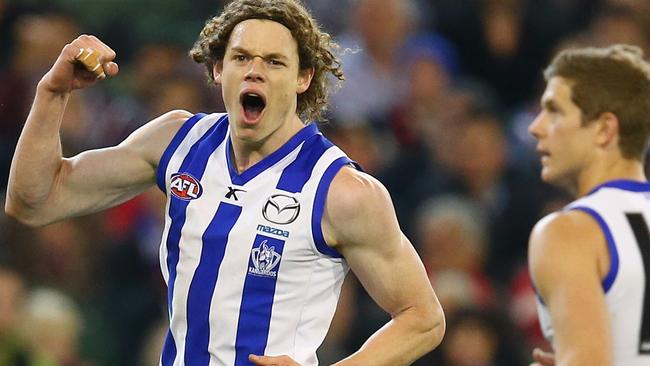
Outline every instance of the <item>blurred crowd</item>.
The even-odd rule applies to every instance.
[[[541,337],[526,260],[528,234],[537,219],[569,202],[570,197],[540,182],[534,143],[526,128],[537,113],[544,84],[541,71],[557,50],[567,47],[630,42],[650,52],[650,2],[641,0],[304,0],[321,24],[338,42],[347,80],[333,96],[322,132],[388,187],[403,229],[421,256],[447,316],[448,330],[442,345],[415,365],[457,366],[526,365],[533,346],[549,347]],[[155,188],[112,210],[35,229],[27,228],[0,214],[0,366],[156,365],[167,324],[165,285],[160,274],[158,254],[165,196]],[[186,55],[207,17],[217,14],[225,1],[140,0],[136,2],[55,0],[0,0],[0,192],[4,192],[13,151],[39,79],[49,68],[64,45],[82,33],[95,34],[117,51],[120,75],[71,96],[60,133],[66,157],[85,150],[116,144],[142,124],[167,110],[182,108],[194,112],[224,111],[219,87],[209,86],[202,69]],[[334,323],[319,354],[324,365],[352,352],[388,318],[363,291],[352,274],[347,278]]]

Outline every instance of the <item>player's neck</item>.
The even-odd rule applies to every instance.
[[[287,142],[292,137],[305,126],[297,115],[293,115],[289,120],[279,126],[273,131],[262,139],[258,141],[253,141],[237,138],[236,134],[231,134],[232,155],[233,163],[238,173],[241,173],[254,165],[269,155],[277,150]]]
[[[646,181],[647,179],[645,175],[642,162],[632,159],[627,159],[619,158],[610,160],[603,159],[590,168],[592,169],[585,170],[578,180],[577,185],[576,196],[579,197],[586,195],[597,186],[609,181],[620,180]]]

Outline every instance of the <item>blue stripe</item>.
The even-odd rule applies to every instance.
[[[249,354],[263,355],[267,344],[269,330],[277,279],[280,267],[284,241],[257,234],[251,249],[248,273],[245,280],[242,296],[235,348],[236,346],[235,366],[246,366],[253,365],[248,359]],[[260,253],[271,254],[262,257]],[[277,262],[273,261],[274,257],[277,257]],[[269,249],[265,252],[262,248]]]
[[[316,164],[325,151],[334,145],[321,135],[314,135],[304,143],[298,156],[294,161],[285,168],[276,187],[278,189],[293,193],[301,192],[303,187],[309,179]]]
[[[601,216],[594,210],[590,208],[582,206],[578,206],[570,208],[572,209],[580,210],[592,216],[598,223],[605,236],[611,260],[610,269],[602,284],[605,293],[607,293],[615,281],[618,272],[619,264],[619,258],[616,245],[610,230],[607,224]]]
[[[317,126],[312,123],[303,128],[293,136],[283,145],[278,149],[255,164],[251,167],[247,169],[239,175],[235,166],[232,154],[232,148],[230,139],[228,139],[228,145],[226,150],[228,167],[232,183],[241,186],[245,184],[249,181],[254,178],[262,172],[278,162],[288,154],[299,146],[305,140],[319,132]]]
[[[316,191],[311,223],[313,238],[318,250],[323,254],[338,258],[342,257],[340,253],[327,245],[323,235],[321,223],[325,207],[327,196],[331,182],[335,176],[343,166],[354,163],[349,158],[345,157],[341,157],[331,163],[324,173],[319,183]]]
[[[210,334],[209,318],[211,301],[215,288],[219,269],[224,257],[230,232],[241,214],[242,208],[225,202],[221,202],[212,220],[202,238],[203,247],[199,264],[194,274],[189,290],[187,305],[187,328],[185,356],[185,366],[208,366],[210,359],[210,355],[208,351],[208,346]]]
[[[601,189],[606,187],[615,188],[627,191],[636,192],[650,192],[650,183],[646,182],[637,181],[621,179],[622,180],[615,180],[603,183],[597,186],[590,191],[587,195],[590,195]]]
[[[173,297],[176,274],[176,268],[179,258],[179,247],[181,232],[186,220],[186,212],[189,201],[174,198],[174,196],[169,196],[169,214],[171,221],[170,228],[166,239],[167,255],[167,265],[169,274],[168,285],[168,304],[170,315],[173,315]],[[200,181],[203,175],[208,159],[212,153],[224,140],[227,130],[227,124],[220,121],[212,126],[190,149],[184,159],[179,169],[180,172],[185,172],[190,174]],[[166,342],[162,353],[175,356],[167,363],[163,363],[163,366],[171,365],[176,355],[175,345],[172,338],[168,338],[171,342]]]
[[[166,171],[170,160],[173,154],[195,124],[207,114],[199,113],[191,117],[185,122],[183,124],[179,130],[172,139],[162,155],[157,168],[156,177],[157,184],[160,190],[162,190],[166,195],[165,178]]]
[[[162,352],[161,361],[162,366],[169,366],[173,365],[174,359],[175,361],[177,351],[171,330],[168,330],[167,336],[165,340]]]

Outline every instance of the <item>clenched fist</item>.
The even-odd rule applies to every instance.
[[[63,94],[92,85],[99,79],[103,79],[107,76],[112,76],[117,74],[119,70],[118,65],[113,61],[117,54],[108,46],[96,37],[91,35],[81,35],[63,48],[59,56],[52,67],[39,83],[39,87],[47,91],[58,94]]]

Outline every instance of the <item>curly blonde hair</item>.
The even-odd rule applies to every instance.
[[[323,119],[323,114],[327,107],[329,88],[328,74],[333,75],[339,82],[344,80],[341,64],[335,53],[338,49],[337,45],[329,34],[321,30],[309,12],[299,0],[236,0],[229,3],[221,14],[208,20],[199,37],[190,52],[190,56],[197,62],[205,65],[210,82],[215,82],[212,72],[215,64],[223,60],[231,33],[237,24],[248,19],[261,19],[275,21],[289,29],[298,46],[299,65],[301,70],[313,68],[314,72],[313,78],[309,87],[304,93],[298,95],[297,106],[297,112],[300,117],[307,120],[316,121]]]

